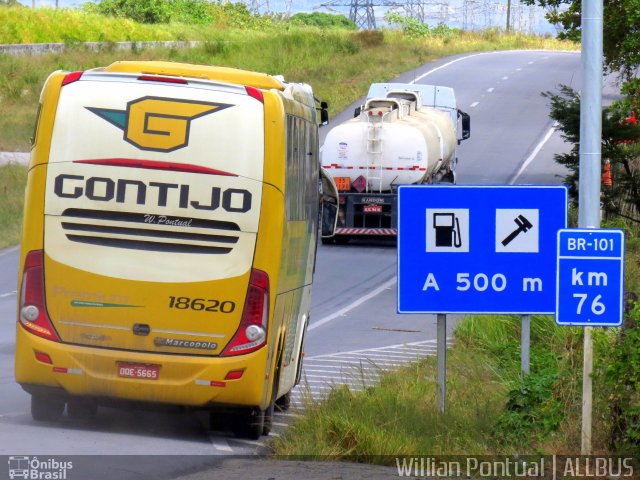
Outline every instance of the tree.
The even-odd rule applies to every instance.
[[[621,72],[625,80],[634,77],[636,69],[640,64],[640,16],[640,0],[604,0],[604,43],[603,48],[606,65],[611,72]],[[524,4],[541,6],[548,10],[546,17],[552,23],[561,25],[565,30],[558,37],[576,40],[580,40],[581,26],[581,0],[523,0]]]
[[[640,156],[640,133],[636,113],[629,102],[640,97],[635,93],[603,110],[602,121],[602,155],[604,178],[602,189],[602,204],[606,212],[611,215],[629,216],[628,207],[630,204],[636,212],[640,212],[640,164],[638,160]],[[548,91],[542,94],[551,100],[550,116],[558,122],[563,138],[574,145],[570,152],[556,155],[555,160],[566,167],[570,172],[565,181],[569,188],[572,197],[578,197],[580,110],[580,98],[578,93],[569,87],[561,85],[559,95]],[[623,92],[633,85],[637,84],[638,80],[626,83]],[[631,219],[640,220],[632,215]]]
[[[637,123],[640,118],[640,80],[635,76],[640,63],[640,22],[640,0],[604,0],[603,45],[605,67],[610,72],[618,72],[622,81],[621,92],[625,97],[603,110],[602,133],[602,151],[603,171],[607,176],[603,182],[602,199],[605,208],[609,213],[622,214],[626,203],[634,206],[636,214],[640,215],[640,134]],[[578,167],[580,97],[574,90],[563,86],[559,95],[547,91],[544,95],[551,99],[551,115],[558,123],[565,139],[574,145],[571,153],[556,155],[556,161],[569,169],[570,173],[567,180],[573,195],[577,197]],[[522,0],[529,5],[539,5],[547,9],[547,17],[551,22],[560,24],[565,30],[558,36],[579,41],[581,33],[581,0]]]

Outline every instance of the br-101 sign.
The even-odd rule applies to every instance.
[[[590,229],[567,229],[558,231],[556,323],[560,325],[587,326],[620,326],[623,320],[623,285],[624,263],[624,232],[620,230]]]
[[[399,186],[398,249],[398,313],[451,313],[546,314],[555,312],[555,272],[557,231],[567,227],[567,189],[563,186],[460,186],[420,185],[422,186]]]

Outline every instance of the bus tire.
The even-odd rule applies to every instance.
[[[329,238],[323,238],[325,237],[321,238],[321,241],[323,245],[331,245],[335,242],[334,241],[333,237]]]
[[[94,419],[97,415],[98,407],[97,402],[89,398],[71,397],[67,403],[67,413],[70,418],[81,420],[89,420]]]
[[[250,408],[237,412],[234,416],[233,431],[236,436],[253,440],[258,440],[262,434],[264,427],[265,412],[257,408]]]
[[[33,394],[31,397],[31,412],[32,418],[36,421],[54,421],[60,418],[63,413],[65,406],[65,399],[58,397],[48,397],[46,396]]]

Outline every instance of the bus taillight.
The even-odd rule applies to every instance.
[[[252,352],[260,348],[265,345],[267,337],[267,331],[269,312],[269,301],[270,295],[269,278],[266,272],[257,269],[253,269],[251,275],[243,312],[241,323],[233,338],[222,353],[222,356],[230,356],[244,354]]]
[[[29,252],[26,256],[21,289],[19,319],[20,322],[24,328],[35,335],[51,340],[60,341],[60,340],[53,327],[47,313],[45,303],[44,274],[43,270],[44,260],[44,255],[43,250],[35,250]]]

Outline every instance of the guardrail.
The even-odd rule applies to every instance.
[[[160,47],[175,47],[180,48],[193,47],[203,43],[199,41],[144,41],[134,42],[128,41],[126,42],[89,42],[67,43],[46,43],[24,44],[0,44],[0,54],[5,54],[17,56],[22,55],[41,55],[51,53],[58,53],[63,52],[67,49],[75,48],[79,45],[89,50],[96,51],[107,50],[111,49],[118,50],[146,49]]]

